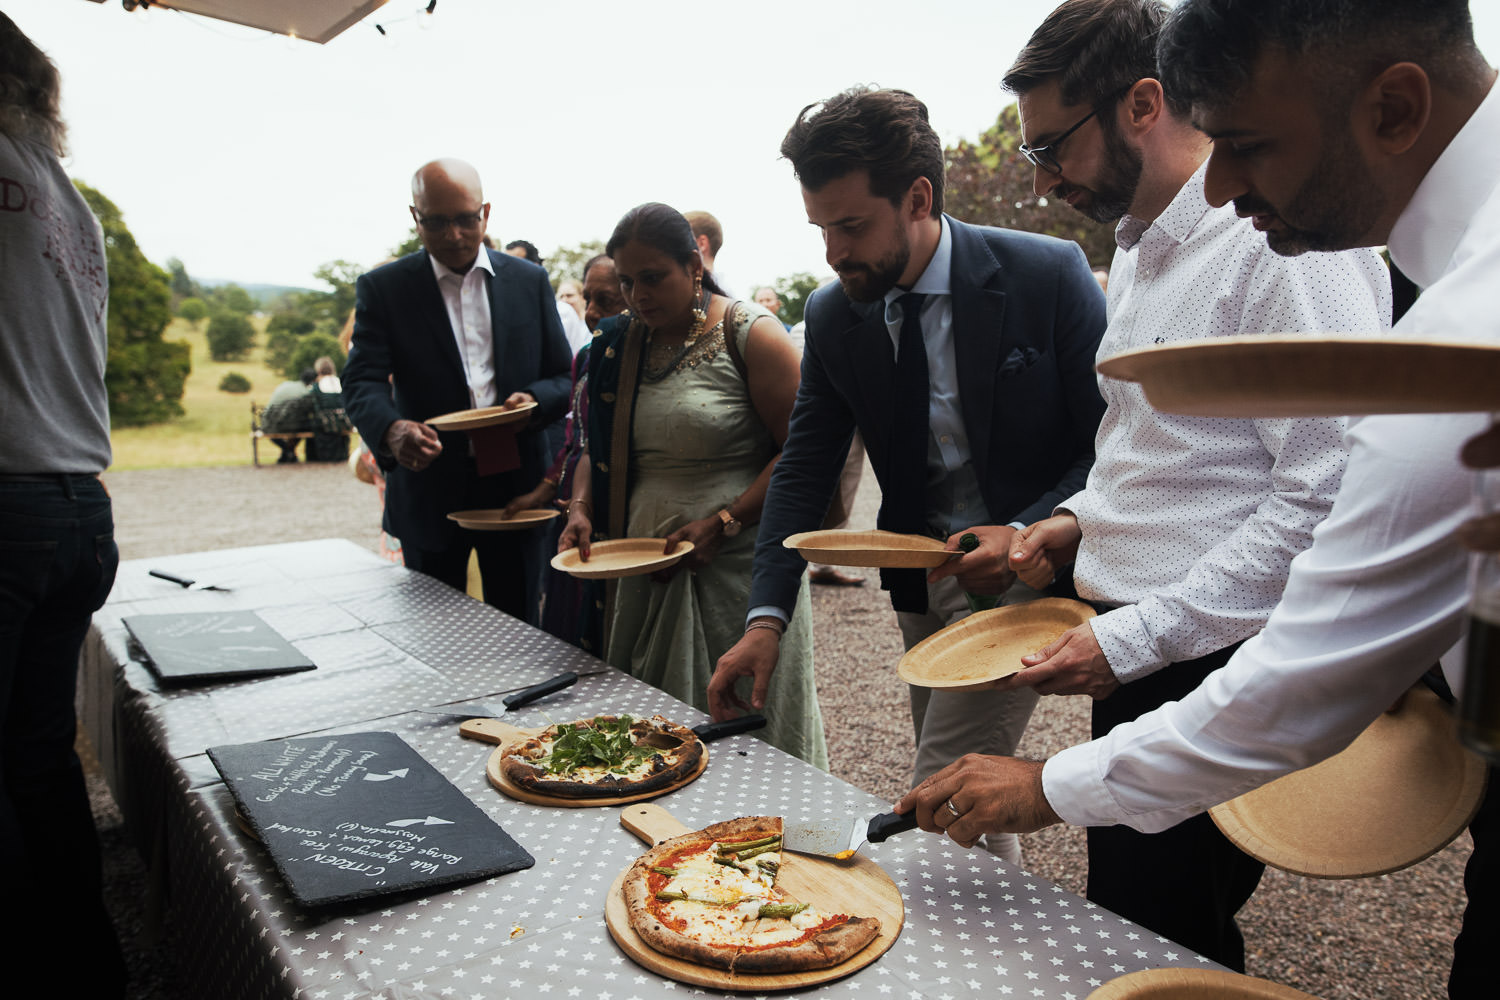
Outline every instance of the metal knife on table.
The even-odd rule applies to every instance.
[[[571,686],[577,682],[580,675],[572,671],[567,671],[535,685],[522,689],[504,697],[499,705],[477,702],[472,702],[421,708],[416,710],[424,713],[461,718],[497,718],[513,710],[518,709],[542,698]]]
[[[869,818],[852,817],[806,822],[783,821],[783,848],[798,853],[816,855],[838,860],[850,858],[866,843],[883,843],[889,836],[917,828],[916,816],[914,812],[906,814],[885,813]]]
[[[148,570],[150,576],[175,583],[185,589],[229,592],[230,588],[224,587],[209,583],[203,583],[196,580],[175,575],[166,571],[155,569]]]

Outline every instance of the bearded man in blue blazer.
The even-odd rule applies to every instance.
[[[1084,485],[1093,460],[1093,440],[1104,409],[1092,367],[1105,320],[1104,298],[1078,244],[1030,234],[971,226],[942,214],[944,154],[921,101],[903,91],[854,89],[803,110],[781,145],[801,183],[808,219],[824,236],[827,261],[841,279],[817,291],[808,303],[801,383],[784,448],[770,484],[757,545],[746,635],[719,662],[708,696],[716,718],[764,705],[767,678],[776,666],[780,623],[790,620],[804,560],[781,544],[788,535],[819,528],[833,495],[852,433],[858,429],[883,493],[878,528],[945,538],[956,551],[963,530],[982,523],[1020,527],[1051,515],[1053,507]],[[951,693],[911,687],[918,781],[968,752],[1004,753],[1018,742],[1035,702],[1034,695],[987,691]],[[965,592],[996,595],[1009,604],[1038,596],[1016,580],[1007,559],[1008,532],[1003,543],[991,542],[927,576],[920,570],[882,570],[907,648],[970,612]],[[1008,835],[985,846],[1016,862],[1020,846]],[[749,697],[734,688],[741,678],[751,678]]]
[[[533,619],[542,552],[538,532],[469,532],[445,516],[457,510],[497,508],[536,485],[548,465],[543,429],[566,412],[571,358],[546,272],[539,266],[482,246],[489,213],[477,171],[462,160],[442,159],[424,165],[413,177],[411,211],[424,249],[369,272],[358,279],[354,330],[343,382],[346,409],[386,475],[385,528],[400,540],[406,565],[464,590],[470,550],[477,551],[486,602],[521,619]],[[440,432],[422,421],[469,408],[537,403],[512,440],[504,430],[472,438],[462,432]]]

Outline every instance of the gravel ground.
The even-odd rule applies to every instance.
[[[1450,847],[1407,871],[1373,879],[1335,882],[1305,879],[1270,869],[1242,915],[1250,972],[1330,1000],[1443,998],[1452,937],[1457,933],[1463,903],[1462,872],[1470,850],[1467,833]],[[344,537],[372,549],[377,546],[379,509],[374,489],[356,481],[343,465],[275,466],[127,471],[104,476],[114,499],[118,541],[124,559],[327,537]],[[902,650],[892,611],[871,570],[862,588],[813,587],[818,685],[834,772],[855,785],[893,801],[907,789],[913,745],[905,685],[894,674]],[[173,975],[170,935],[165,942],[140,942],[143,874],[103,783],[95,778],[92,788],[105,855],[107,888],[126,942],[135,980],[131,997],[158,1000],[195,995]],[[1030,870],[1082,895],[1086,868],[1082,831],[1058,827],[1022,839]],[[1042,757],[1087,738],[1089,705],[1083,698],[1044,698],[1019,749],[1023,756]],[[878,494],[868,473],[858,499],[853,527],[872,527]]]

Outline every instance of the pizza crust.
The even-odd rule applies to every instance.
[[[501,775],[516,787],[539,794],[564,798],[606,798],[647,793],[670,788],[691,778],[701,766],[704,750],[703,743],[691,729],[657,716],[649,720],[634,720],[630,728],[638,745],[644,735],[653,734],[678,742],[679,746],[660,750],[651,760],[649,771],[630,775],[600,774],[571,776],[551,773],[534,762],[550,754],[552,739],[558,731],[557,724],[534,736],[506,746],[500,761]],[[617,716],[597,716],[559,725],[581,725],[599,721],[614,722]]]
[[[628,871],[623,884],[628,920],[640,939],[656,951],[694,963],[735,972],[786,973],[828,968],[851,959],[879,935],[880,923],[877,918],[852,916],[809,937],[787,943],[748,947],[741,943],[713,944],[688,935],[666,923],[657,912],[658,903],[651,885],[651,871],[691,847],[708,848],[711,844],[752,840],[782,833],[780,817],[744,817],[708,826],[702,830],[666,840],[647,851]],[[756,921],[757,929],[786,923],[785,918],[762,918]]]

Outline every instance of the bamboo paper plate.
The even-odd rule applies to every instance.
[[[552,567],[580,579],[611,579],[648,574],[675,564],[695,548],[691,542],[681,541],[671,554],[663,555],[664,539],[652,538],[627,538],[592,543],[589,560],[581,561],[577,547],[558,554],[551,560]]]
[[[934,568],[943,564],[955,554],[944,549],[944,541],[925,536],[877,530],[822,530],[791,535],[782,541],[784,547],[797,550],[808,561],[828,565],[883,568]]]
[[[1382,714],[1346,750],[1312,767],[1288,775],[1209,810],[1210,816],[1231,841],[1255,858],[1294,874],[1322,878],[1356,878],[1388,873],[1417,863],[1449,844],[1466,827],[1480,804],[1486,785],[1486,763],[1458,743],[1455,724],[1446,706],[1425,686],[1411,689],[1398,712]]]
[[[1161,411],[1188,415],[1251,418],[1482,411],[1500,410],[1500,346],[1424,340],[1320,335],[1285,334],[1205,339],[1128,351],[1100,361],[1097,368],[1102,375],[1140,383],[1150,403]]]
[[[1030,602],[1006,606],[974,614],[931,635],[907,651],[898,664],[898,676],[916,686],[961,690],[974,689],[1023,669],[1020,658],[1048,644],[1069,629],[1096,616],[1093,608],[1084,602],[1062,598],[1045,598]]]
[[[463,431],[507,424],[527,419],[531,411],[538,405],[532,401],[508,409],[502,406],[496,406],[458,411],[430,418],[426,423],[441,431]]]
[[[501,509],[454,511],[446,516],[464,528],[472,530],[501,531],[526,529],[559,516],[560,512],[555,509],[532,509],[519,511],[509,517],[504,517]]]
[[[1089,994],[1087,1000],[1317,1000],[1309,994],[1270,981],[1219,970],[1176,968],[1160,968],[1131,973],[1111,980]]]

